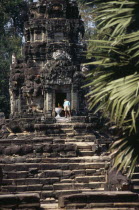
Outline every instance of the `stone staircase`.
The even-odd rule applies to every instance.
[[[87,123],[68,123],[64,124],[60,123],[54,124],[35,124],[35,132],[31,133],[26,132],[17,134],[12,134],[6,139],[1,139],[0,142],[1,145],[0,150],[0,166],[3,172],[3,177],[1,189],[1,194],[16,193],[39,193],[42,205],[47,205],[47,209],[53,209],[53,205],[56,210],[57,201],[60,196],[81,193],[90,192],[98,190],[103,191],[107,180],[105,168],[108,166],[110,160],[108,154],[104,153],[101,155],[97,155],[97,151],[98,147],[96,138],[92,131],[91,124]]]
[[[132,187],[132,191],[139,194],[139,165],[137,165],[134,172],[132,176],[131,183]]]

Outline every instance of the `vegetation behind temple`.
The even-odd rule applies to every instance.
[[[9,73],[11,61],[12,53],[15,52],[18,58],[21,56],[22,35],[23,33],[23,23],[26,18],[27,4],[22,0],[4,0],[0,2],[0,111],[4,112],[8,118],[9,113]]]

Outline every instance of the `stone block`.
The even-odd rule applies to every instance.
[[[78,203],[83,204],[91,204],[93,206],[94,203],[102,203],[104,208],[104,202],[107,203],[123,203],[123,207],[125,203],[125,207],[126,205],[126,203],[133,202],[138,202],[138,196],[137,194],[125,191],[126,192],[121,192],[113,191],[113,192],[106,191],[104,192],[99,192],[85,193],[73,195],[61,196],[63,197],[59,198],[59,206],[60,208],[64,208],[70,204],[74,204]],[[106,206],[107,208],[107,205]]]
[[[21,148],[21,154],[24,155],[30,153],[34,152],[33,151],[33,146],[31,145],[22,145]]]
[[[40,197],[43,199],[50,198],[51,197],[55,197],[55,195],[53,191],[54,190],[48,190],[50,191],[46,190],[48,191],[43,191],[40,193]]]
[[[46,145],[43,145],[43,151],[49,153],[53,152],[52,151],[52,145],[48,144],[44,144]]]
[[[25,193],[27,194],[14,194],[0,195],[0,208],[3,209],[17,209],[21,207],[24,207],[24,209],[32,209],[29,207],[34,207],[34,210],[36,207],[36,209],[40,207],[40,200],[39,195],[34,193],[29,193],[31,194]]]
[[[65,170],[67,171],[63,171],[62,178],[67,179],[72,178],[76,177],[75,176],[74,172],[70,170]]]
[[[77,175],[85,176],[86,172],[85,169],[82,169],[78,170],[73,170],[73,172],[76,176]]]
[[[71,152],[75,151],[75,153],[77,149],[77,145],[75,144],[66,144],[64,148],[64,151],[73,151]]]
[[[60,152],[60,156],[63,157],[76,157],[77,156],[76,151],[67,151],[69,152],[64,151],[62,152]]]
[[[44,164],[41,164],[40,168],[41,166],[41,170],[47,170],[56,169],[60,169],[60,165],[55,163],[51,164],[46,164],[48,163]]]
[[[51,191],[49,190],[53,190],[53,185],[43,185],[43,186],[42,190],[47,191],[45,190]]]
[[[61,177],[62,175],[62,170],[48,170],[44,172],[43,171],[40,175],[40,178],[55,177]]]
[[[27,188],[28,191],[41,191],[43,186],[44,185],[38,184],[34,184],[36,185],[28,185]]]

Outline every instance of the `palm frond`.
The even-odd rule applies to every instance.
[[[90,40],[88,51],[89,55],[95,57],[89,65],[93,66],[93,71],[88,74],[87,78],[89,82],[86,86],[88,86],[90,90],[87,95],[89,108],[94,110],[94,112],[100,111],[109,117],[110,121],[114,122],[117,127],[120,128],[121,134],[121,139],[113,144],[111,148],[114,159],[114,167],[116,167],[120,170],[128,170],[128,175],[133,173],[139,154],[138,150],[139,142],[138,133],[139,135],[139,128],[138,124],[139,118],[139,24],[138,26],[139,18],[138,14],[139,8],[139,1],[135,0],[120,0],[116,1],[108,0],[95,0],[96,7],[95,11],[96,15],[96,24],[98,29],[97,31],[99,39],[97,40]]]

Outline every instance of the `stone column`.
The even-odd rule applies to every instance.
[[[12,116],[14,113],[14,105],[15,107],[14,102],[14,98],[13,93],[10,87],[9,91],[10,97],[10,108]]]
[[[44,108],[46,117],[52,117],[53,105],[53,93],[52,89],[46,89],[45,93]]]
[[[67,92],[67,97],[66,97],[68,101],[72,102],[71,101],[71,93],[69,92]],[[64,102],[63,101],[63,103],[64,103]]]
[[[73,113],[73,115],[76,115],[78,113],[79,107],[79,103],[78,99],[79,101],[78,96],[78,92],[77,88],[73,87],[71,91],[71,109]]]
[[[53,92],[53,98],[52,111],[52,116],[55,117],[55,106],[56,100],[55,102],[56,98],[56,94],[54,89]]]

